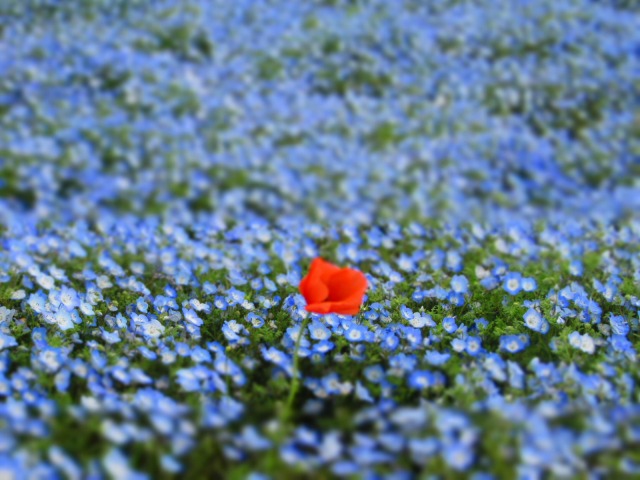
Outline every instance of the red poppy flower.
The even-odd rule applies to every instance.
[[[347,315],[354,315],[359,312],[367,286],[367,280],[363,273],[357,270],[349,268],[340,268],[320,258],[315,258],[312,263],[308,274],[301,281],[299,287],[301,293],[307,302],[306,311],[323,314],[332,313]]]

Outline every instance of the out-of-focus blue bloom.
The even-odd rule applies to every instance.
[[[464,294],[468,293],[469,283],[467,279],[464,275],[454,275],[451,280],[451,290],[457,293]]]
[[[624,317],[619,315],[610,315],[609,322],[611,326],[612,332],[617,335],[627,335],[630,329],[628,323]]]
[[[527,327],[533,331],[545,334],[549,331],[549,323],[538,311],[533,308],[529,308],[529,309],[523,316],[524,322]]]
[[[433,350],[429,350],[425,355],[425,359],[428,364],[435,366],[440,366],[445,364],[449,359],[451,355],[447,353],[443,353]]]
[[[568,341],[571,346],[589,354],[593,354],[595,351],[595,344],[593,339],[590,335],[586,334],[581,334],[575,331],[568,335]]]
[[[524,277],[521,282],[523,291],[528,292],[532,292],[537,290],[537,283],[535,279],[530,277]]]
[[[503,289],[511,295],[517,295],[522,289],[522,275],[517,272],[509,272],[504,276],[503,283]]]
[[[456,323],[455,318],[451,317],[447,317],[443,319],[442,324],[444,330],[448,333],[454,333],[458,328],[457,324]]]
[[[17,346],[18,344],[16,340],[13,336],[5,334],[1,332],[0,333],[0,351],[13,347]]]
[[[510,353],[516,353],[521,351],[525,349],[527,345],[527,342],[523,341],[522,336],[518,335],[504,335],[500,337],[500,350]]]

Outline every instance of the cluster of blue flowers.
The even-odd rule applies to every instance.
[[[347,1],[274,2],[179,0],[117,2],[37,0],[0,3],[0,459],[0,478],[277,478],[301,476],[409,479],[425,474],[486,479],[640,475],[640,410],[637,357],[640,335],[640,116],[640,9],[632,2],[611,0]],[[359,315],[308,314],[298,285],[316,256],[361,270],[370,284]]]

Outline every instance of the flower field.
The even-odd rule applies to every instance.
[[[4,0],[0,2],[0,479],[456,479],[639,478],[640,474],[640,323],[640,4],[632,0],[315,0],[301,2],[237,0]]]

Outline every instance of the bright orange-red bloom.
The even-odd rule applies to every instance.
[[[360,271],[349,268],[340,268],[320,258],[315,258],[311,264],[309,272],[301,281],[299,287],[301,293],[307,301],[306,311],[323,314],[332,313],[347,315],[354,315],[359,312],[367,286],[366,276]]]

